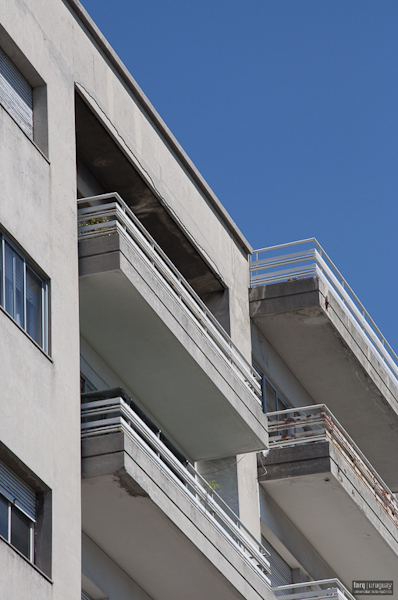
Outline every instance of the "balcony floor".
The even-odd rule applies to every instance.
[[[186,307],[158,276],[157,272],[135,247],[120,233],[83,241],[79,245],[80,279],[80,306],[81,334],[116,374],[141,406],[183,453],[192,460],[218,458],[265,448],[268,441],[266,418],[259,402],[242,378],[236,374],[232,365],[217,349]]]
[[[241,558],[231,539],[219,531],[180,486],[175,483],[166,468],[162,469],[153,457],[142,449],[122,432],[83,440],[82,461],[82,513],[83,531],[140,586],[154,599],[169,600],[202,600],[206,598],[216,598],[220,600],[272,600],[273,595],[261,576]]]
[[[398,529],[380,502],[376,501],[374,494],[353,469],[336,447],[329,442],[311,442],[301,446],[272,449],[266,460],[267,473],[259,469],[260,484],[320,554],[342,581],[347,588],[351,590],[352,580],[393,580],[398,572]],[[394,597],[398,597],[397,589]]]

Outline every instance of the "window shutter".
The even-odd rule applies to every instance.
[[[0,491],[9,501],[13,503],[27,515],[31,520],[36,521],[36,493],[24,482],[7,467],[4,463],[0,462]]]
[[[0,102],[7,111],[19,125],[28,136],[33,140],[33,89],[2,49],[0,47]]]
[[[292,574],[292,570],[290,567],[265,538],[262,538],[262,544],[270,553],[270,563],[271,573],[270,578],[272,587],[276,587],[293,583]],[[285,595],[289,593],[289,590],[285,590],[278,592],[274,595]]]

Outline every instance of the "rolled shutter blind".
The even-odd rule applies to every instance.
[[[34,521],[36,520],[36,493],[3,463],[0,460],[0,491],[9,501],[13,503],[25,513],[28,517]]]
[[[28,136],[33,140],[33,89],[2,49],[0,47],[0,102],[7,111],[19,125]]]
[[[292,574],[292,569],[276,551],[267,540],[263,536],[262,540],[262,544],[270,553],[270,563],[271,573],[270,578],[272,587],[276,587],[293,583]],[[274,593],[277,595],[285,595],[289,593],[289,589]]]

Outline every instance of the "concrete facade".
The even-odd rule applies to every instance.
[[[32,137],[9,111],[0,85],[0,237],[0,474],[0,516],[0,596],[8,599],[173,600],[202,597],[244,600],[272,599],[274,586],[301,582],[300,597],[305,598],[307,581],[335,578],[350,590],[352,579],[395,579],[398,572],[397,504],[386,485],[397,493],[397,384],[395,373],[381,362],[371,340],[361,335],[332,290],[317,277],[251,288],[249,263],[251,247],[77,0],[0,0],[0,47],[32,91]],[[263,410],[272,403],[276,410],[289,409],[292,415],[316,404],[326,404],[349,434],[346,455],[325,439],[279,448],[272,419]],[[354,445],[363,455],[369,477],[365,486],[349,456]],[[18,521],[30,545],[27,550],[16,533]],[[24,506],[23,489],[33,500],[32,515]],[[4,68],[0,62],[0,83],[4,84]]]

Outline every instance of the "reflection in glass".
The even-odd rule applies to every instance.
[[[29,269],[27,269],[27,281],[26,304],[26,317],[27,321],[26,326],[27,333],[40,345],[42,344],[42,281]]]
[[[30,559],[30,535],[31,521],[19,510],[12,505],[11,522],[11,544],[25,556]]]
[[[7,540],[8,540],[8,503],[6,499],[2,496],[0,494],[0,535]]]
[[[24,327],[24,263],[21,257],[6,243],[5,246],[5,309],[15,320],[20,326]]]

